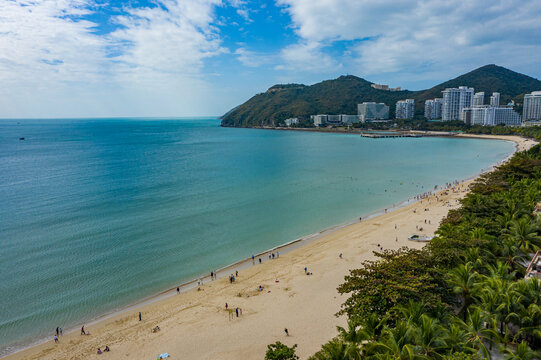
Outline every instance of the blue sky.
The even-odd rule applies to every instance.
[[[541,2],[533,0],[271,0],[266,1],[228,0],[0,0],[0,118],[25,117],[188,116],[219,115],[276,83],[301,83],[310,84],[345,74],[353,74],[373,81],[415,90],[429,87],[491,62],[540,79],[541,72]]]

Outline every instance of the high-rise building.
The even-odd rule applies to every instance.
[[[398,119],[412,119],[414,116],[415,107],[414,103],[414,99],[407,99],[403,100],[397,101],[396,105],[395,118]]]
[[[485,93],[483,92],[477,92],[479,93],[475,93],[473,97],[473,107],[484,105],[484,101]]]
[[[512,107],[496,107],[488,105],[484,105],[480,106],[463,108],[461,117],[466,124],[473,125],[489,126],[502,125],[513,126],[521,125],[521,116],[514,111]]]
[[[461,86],[458,88],[448,88],[443,91],[442,119],[444,121],[459,120],[461,117],[463,107],[464,108],[471,107],[473,102],[473,97],[474,89],[465,86]]]
[[[541,120],[541,91],[535,91],[530,94],[526,94],[524,97],[523,114],[523,118],[526,122],[526,120]]]
[[[358,114],[361,118],[363,122],[373,120],[384,120],[389,118],[389,107],[383,103],[367,102],[363,102],[362,104],[358,104]]]
[[[490,98],[490,106],[495,107],[499,107],[500,101],[500,93],[496,92],[493,92],[492,96]]]
[[[431,120],[441,119],[441,116],[443,100],[442,98],[436,98],[434,99],[426,100],[425,103],[425,115],[424,115],[426,119]]]

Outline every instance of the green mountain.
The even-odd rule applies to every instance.
[[[390,106],[390,116],[393,117],[395,104],[400,99],[413,98],[416,102],[416,114],[423,114],[425,100],[442,96],[441,90],[450,87],[467,86],[475,88],[475,92],[484,91],[487,97],[493,92],[500,92],[502,103],[506,103],[512,99],[521,100],[524,94],[532,91],[541,90],[541,81],[496,65],[487,65],[426,90],[416,91],[400,91],[394,92],[376,89],[371,87],[371,82],[352,75],[342,76],[336,79],[324,81],[310,86],[298,84],[274,85],[264,93],[257,94],[243,104],[231,110],[222,117],[222,126],[246,127],[259,126],[273,126],[287,118],[294,117],[306,118],[314,114],[356,114],[358,103],[369,101],[382,102]]]

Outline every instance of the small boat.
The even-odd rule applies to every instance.
[[[409,237],[408,236],[408,240],[420,242],[427,242],[431,241],[434,237],[435,236],[429,236],[417,235],[415,234]]]
[[[19,140],[25,140],[25,138],[24,137],[20,137]]]

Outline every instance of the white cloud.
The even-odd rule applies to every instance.
[[[534,75],[540,76],[538,64],[541,59],[541,2],[534,0],[481,1],[461,0],[377,0],[276,0],[290,16],[295,30],[300,39],[297,48],[303,48],[308,44],[318,44],[311,47],[323,49],[340,41],[351,41],[352,56],[342,59],[348,69],[362,75],[396,73],[400,76],[410,76],[428,68],[433,76],[442,78],[442,72],[447,75],[489,63],[496,63],[504,66],[515,67]],[[303,69],[303,63],[293,63],[284,55],[285,68],[289,65]],[[307,57],[307,66],[311,66],[313,59]],[[529,50],[527,60],[524,55],[525,48]]]
[[[110,35],[112,43],[121,48],[121,55],[112,58],[122,64],[115,73],[139,78],[146,75],[152,78],[161,74],[172,74],[189,75],[198,74],[203,64],[204,59],[224,52],[216,29],[212,26],[214,6],[219,5],[220,0],[190,1],[162,0],[159,7],[126,9],[126,14],[115,19],[122,26]]]
[[[314,41],[309,41],[291,45],[284,48],[281,52],[281,56],[284,62],[276,66],[275,69],[280,70],[287,70],[310,71],[316,72],[326,70],[332,67],[336,69],[342,67],[341,64],[337,63],[334,59],[323,51],[321,43]]]
[[[122,8],[122,15],[110,19],[120,27],[108,35],[96,35],[96,24],[82,18],[98,6],[91,0],[0,0],[0,80],[3,85],[0,89],[0,117],[23,116],[85,116],[130,115],[165,115],[194,114],[200,112],[205,97],[204,90],[210,88],[201,75],[205,59],[228,51],[222,47],[218,29],[213,26],[215,8],[222,5],[221,0],[161,0],[154,2],[152,7]],[[217,109],[209,109],[207,113],[214,113]]]
[[[247,67],[258,67],[262,65],[267,64],[273,60],[274,56],[271,54],[267,54],[259,53],[252,51],[248,50],[244,47],[239,47],[234,53],[242,64]]]
[[[20,1],[0,1],[0,78],[3,82],[16,81],[31,81],[38,78],[48,81],[63,79],[70,81],[92,81],[104,64],[106,42],[92,34],[95,24],[87,21],[74,21],[70,18],[87,14],[88,1],[82,0],[74,0],[54,1],[40,0],[30,1],[22,0]]]

